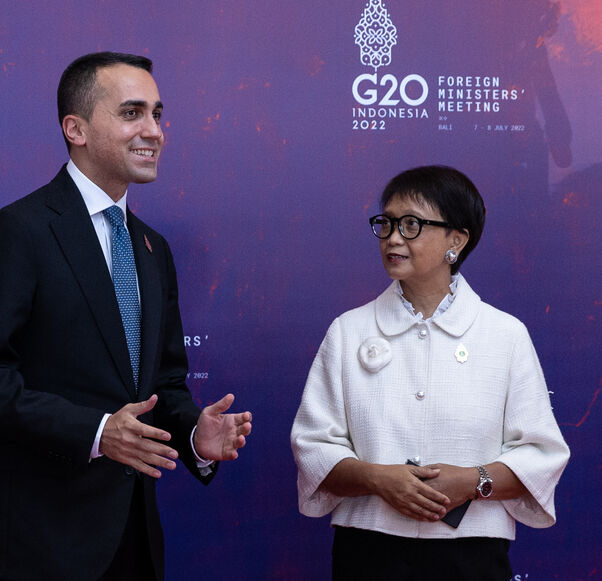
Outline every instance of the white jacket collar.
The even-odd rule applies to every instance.
[[[457,294],[453,302],[444,313],[432,320],[432,324],[437,326],[450,335],[458,337],[463,335],[470,327],[478,315],[481,301],[479,296],[472,290],[462,275],[459,275]],[[391,336],[402,334],[418,323],[401,303],[400,298],[395,289],[398,282],[394,281],[376,300],[375,309],[376,322],[384,335]]]

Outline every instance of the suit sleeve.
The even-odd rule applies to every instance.
[[[217,462],[210,474],[203,476],[199,472],[190,442],[191,434],[201,411],[194,403],[185,381],[188,369],[187,359],[184,345],[182,325],[178,302],[178,292],[176,272],[173,257],[166,241],[162,239],[165,252],[165,268],[167,275],[167,306],[164,333],[157,384],[157,392],[159,399],[156,408],[156,424],[172,433],[172,445],[179,451],[180,458],[194,476],[206,484],[214,477],[217,467]]]
[[[26,223],[6,208],[0,211],[0,449],[15,456],[14,461],[33,452],[56,462],[83,466],[87,464],[95,433],[103,415],[102,411],[74,404],[56,393],[45,392],[43,385],[31,385],[27,382],[25,368],[32,363],[24,360],[24,353],[30,331],[33,302],[38,291],[37,262],[40,258]]]

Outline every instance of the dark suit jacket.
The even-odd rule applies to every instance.
[[[105,457],[89,461],[93,440],[104,413],[117,411],[126,404],[158,394],[159,400],[155,409],[140,420],[168,430],[184,464],[200,479],[188,440],[199,413],[185,384],[187,365],[177,298],[176,277],[171,253],[165,240],[128,211],[128,224],[135,254],[142,307],[142,345],[138,396],[135,390],[125,336],[109,271],[82,197],[64,166],[52,182],[0,211],[0,579],[90,581],[99,577],[110,563],[123,532],[137,475],[132,469]],[[149,537],[159,579],[163,574],[163,547],[153,479],[142,476]]]

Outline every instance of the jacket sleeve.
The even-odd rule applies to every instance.
[[[569,458],[569,449],[562,436],[553,414],[547,388],[539,361],[527,331],[521,322],[518,336],[512,353],[509,371],[509,386],[507,394],[502,452],[496,460],[507,465],[527,488],[528,493],[516,499],[502,501],[507,511],[517,520],[528,526],[539,528],[552,526],[555,522],[554,491]]]
[[[342,332],[340,319],[336,319],[330,327],[320,347],[309,373],[300,405],[292,428],[291,441],[293,452],[298,468],[298,481],[299,511],[307,516],[320,517],[331,512],[343,499],[319,488],[321,483],[335,466],[345,458],[357,458],[350,437],[347,422],[343,386],[343,376],[341,351],[342,345]]]
[[[34,299],[37,291],[37,249],[25,223],[7,209],[3,209],[0,214],[0,445],[6,462],[28,461],[23,458],[24,452],[32,452],[59,464],[87,466],[95,435],[103,415],[102,411],[75,404],[55,393],[46,392],[43,385],[29,385],[23,373],[23,348],[27,342]]]
[[[164,340],[160,350],[160,359],[156,391],[159,397],[155,413],[156,424],[170,432],[172,436],[171,445],[177,449],[181,460],[195,477],[205,484],[209,483],[217,471],[218,463],[213,464],[210,472],[198,469],[191,445],[190,438],[201,411],[194,403],[189,390],[185,382],[188,370],[188,365],[183,338],[182,323],[178,303],[178,293],[176,272],[172,254],[166,241],[162,238],[165,261],[164,267],[167,274],[167,304],[163,336]]]

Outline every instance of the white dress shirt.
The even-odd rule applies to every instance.
[[[515,520],[534,527],[550,527],[555,521],[554,490],[570,454],[555,421],[541,367],[525,326],[517,319],[482,302],[462,276],[458,274],[456,291],[443,312],[425,321],[402,304],[398,280],[373,302],[343,314],[332,323],[312,365],[290,438],[298,468],[299,509],[304,515],[319,517],[332,512],[331,524],[414,538],[493,537],[515,539]],[[442,463],[470,467],[498,461],[508,465],[529,491],[515,500],[472,502],[457,530],[442,522],[419,522],[400,514],[378,496],[340,497],[319,488],[322,482],[336,464],[347,457],[378,464],[405,464],[409,458],[423,465]],[[366,345],[378,347],[387,357],[372,353],[382,367],[366,365]]]
[[[73,161],[69,160],[66,167],[67,171],[75,183],[81,194],[88,211],[99,241],[110,273],[112,278],[112,228],[110,223],[103,211],[113,205],[117,205],[122,210],[126,229],[127,227],[127,192],[116,202],[79,170]],[[99,451],[100,441],[105,424],[111,414],[106,413],[103,417],[98,428],[89,459],[97,458],[103,455]],[[193,444],[193,439],[196,427],[192,431],[190,440],[192,449],[197,462],[197,467],[201,470],[211,465],[213,461],[202,458],[197,454]],[[140,301],[140,293],[138,288],[138,296]]]
[[[110,222],[102,212],[111,206],[116,205],[122,210],[126,227],[127,229],[127,192],[116,202],[99,187],[83,174],[77,167],[72,160],[69,160],[66,168],[69,174],[75,183],[81,194],[88,211],[102,249],[109,271],[112,277],[112,228]]]
[[[123,212],[125,224],[127,229],[127,191],[121,199],[116,203],[99,187],[82,173],[70,158],[66,168],[81,194],[89,214],[103,252],[107,266],[112,278],[112,228],[103,211],[113,205],[117,205]],[[98,428],[89,459],[97,458],[103,455],[99,452],[100,441],[105,424],[111,414],[106,413],[103,417]]]

